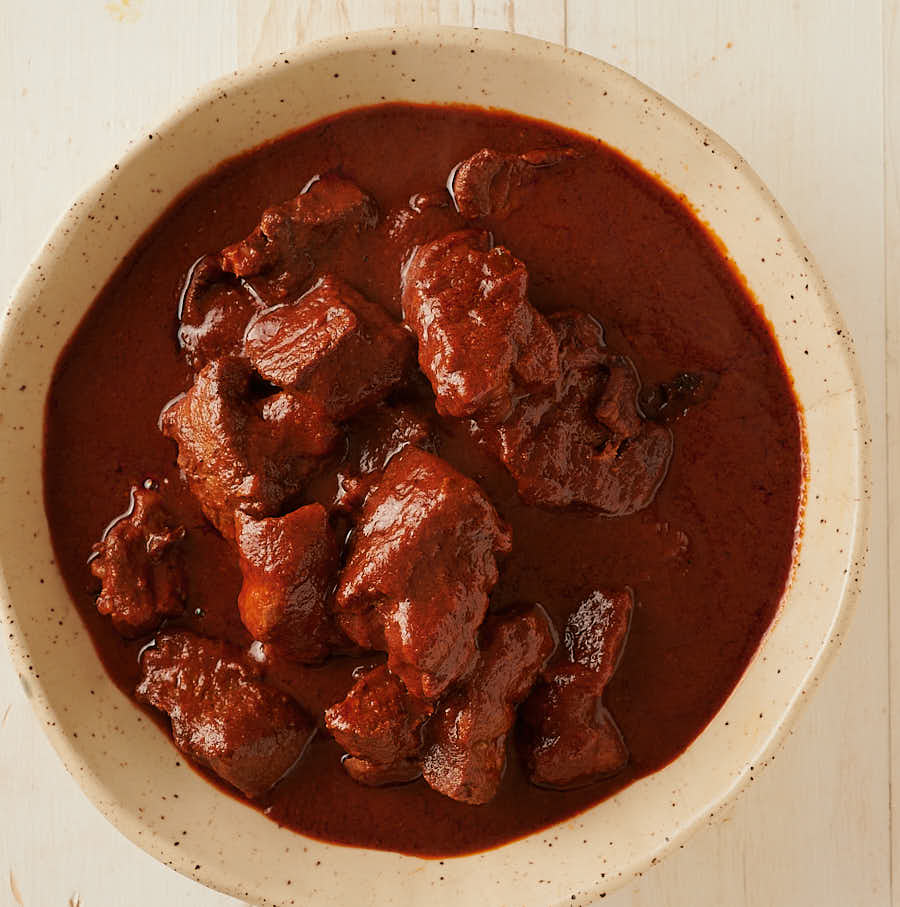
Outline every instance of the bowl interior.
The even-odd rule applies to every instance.
[[[861,571],[868,489],[865,415],[850,340],[807,250],[758,177],[731,147],[650,89],[611,66],[553,45],[500,33],[455,29],[412,29],[367,33],[321,42],[210,86],[151,135],[143,138],[65,214],[16,290],[0,339],[0,584],[8,640],[25,689],[61,758],[95,804],[130,838],[168,865],[213,887],[263,903],[356,901],[453,903],[463,899],[534,904],[590,899],[638,872],[736,791],[749,770],[774,743],[840,637]],[[757,655],[724,707],[694,744],[674,763],[573,820],[491,852],[439,862],[346,848],[301,838],[214,789],[181,761],[169,742],[109,681],[54,566],[42,501],[42,411],[53,363],[95,294],[136,239],[188,184],[225,158],[330,113],[386,100],[474,103],[517,111],[597,136],[638,162],[686,197],[723,243],[772,323],[803,407],[809,459],[804,527],[790,587]]]

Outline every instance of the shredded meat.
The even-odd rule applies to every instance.
[[[231,357],[211,362],[198,374],[192,387],[162,412],[159,427],[178,444],[178,461],[190,488],[208,518],[227,539],[235,537],[234,513],[237,508],[257,518],[275,513],[287,497],[299,491],[318,460],[332,450],[341,435],[312,396],[286,391],[256,400],[251,393],[252,370],[245,361]]]
[[[564,639],[568,660],[548,670],[520,710],[519,746],[530,780],[540,786],[558,789],[578,787],[620,771],[628,761],[628,752],[621,734],[612,717],[602,703],[603,692],[619,661],[626,641],[633,604],[631,592],[607,593],[597,591],[578,606],[567,622]]]
[[[243,657],[240,651],[222,642],[181,631],[161,633],[141,657],[141,677],[135,692],[137,699],[167,713],[170,717],[174,742],[189,757],[210,769],[250,798],[258,797],[267,791],[292,769],[304,752],[315,730],[315,724],[292,699],[262,681],[257,668]]]
[[[157,628],[165,618],[177,616],[183,612],[186,590],[185,575],[179,543],[185,532],[168,511],[159,492],[146,487],[134,486],[131,491],[131,509],[109,527],[101,541],[95,545],[91,568],[94,575],[101,580],[102,588],[97,600],[97,609],[101,614],[110,616],[114,626],[121,635],[128,637],[138,636]]]
[[[481,645],[476,665],[460,686],[440,702],[432,719],[425,728],[427,741],[423,759],[423,776],[431,787],[448,797],[471,804],[484,804],[493,798],[501,782],[506,761],[506,739],[515,719],[515,708],[527,696],[541,669],[553,652],[556,644],[551,624],[542,609],[533,608],[523,614],[495,616],[486,621],[481,634]]]
[[[359,645],[388,652],[388,665],[415,697],[435,700],[472,665],[476,652],[476,632],[486,613],[489,593],[498,580],[496,556],[511,549],[510,533],[479,486],[442,460],[415,447],[407,447],[391,460],[374,489],[368,494],[350,541],[348,558],[337,589],[336,599],[341,627]]]

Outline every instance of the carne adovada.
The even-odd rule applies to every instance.
[[[137,245],[100,294],[59,360],[48,400],[44,461],[46,506],[60,568],[111,677],[170,732],[176,746],[212,779],[247,798],[279,823],[326,840],[426,855],[473,852],[521,836],[583,810],[675,758],[707,724],[740,677],[776,610],[790,571],[803,481],[801,423],[788,375],[766,321],[723,253],[681,200],[603,143],[545,123],[478,109],[392,104],[346,112],[221,165],[180,198]]]

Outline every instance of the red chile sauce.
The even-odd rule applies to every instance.
[[[430,856],[461,854],[490,848],[573,816],[672,761],[702,731],[737,683],[772,620],[789,577],[803,483],[801,423],[791,381],[767,322],[723,252],[682,201],[619,153],[592,139],[515,115],[466,108],[392,104],[352,111],[314,124],[219,166],[180,197],[127,256],[98,297],[59,358],[48,399],[44,458],[45,504],[60,569],[111,678],[129,695],[136,686],[140,640],[125,643],[94,607],[97,586],[85,561],[105,526],[127,503],[130,483],[152,477],[164,483],[188,523],[189,609],[179,624],[247,646],[250,641],[235,608],[241,577],[233,551],[199,516],[178,474],[175,445],[156,430],[159,411],[191,382],[176,340],[178,294],[192,261],[248,234],[267,205],[293,196],[314,175],[337,168],[372,194],[383,212],[405,205],[415,192],[440,191],[453,165],[483,147],[520,151],[564,143],[584,152],[561,179],[547,177],[533,186],[531,202],[492,227],[497,242],[509,247],[529,268],[531,301],[544,312],[572,306],[591,312],[604,326],[609,347],[632,357],[646,388],[684,371],[718,375],[713,394],[673,424],[674,454],[667,478],[650,508],[624,519],[538,509],[520,503],[510,476],[459,432],[442,429],[437,450],[457,468],[480,482],[513,530],[514,549],[504,563],[492,603],[541,602],[561,628],[570,610],[596,587],[632,587],[637,602],[625,655],[604,697],[631,751],[628,767],[612,779],[568,793],[538,789],[526,781],[512,744],[500,793],[486,806],[467,806],[441,796],[421,782],[375,790],[357,785],[340,767],[341,748],[320,732],[297,769],[257,804],[274,820],[307,835],[339,843]],[[378,661],[371,656],[280,672],[275,679],[318,715],[349,689],[353,667]],[[379,232],[362,234],[339,275],[400,318],[397,275],[379,273]],[[333,464],[310,493],[328,503],[339,464]]]

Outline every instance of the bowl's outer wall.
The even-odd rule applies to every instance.
[[[221,79],[137,144],[66,213],[22,279],[2,327],[0,357],[0,584],[5,632],[25,690],[62,759],[96,806],[132,840],[175,869],[220,890],[261,903],[446,903],[465,902],[535,904],[588,901],[633,876],[729,799],[780,737],[841,637],[860,582],[868,511],[868,429],[852,346],[832,299],[802,242],[759,178],[727,144],[639,82],[607,64],[550,44],[502,33],[447,28],[380,31],[319,42],[265,65]],[[223,159],[330,113],[383,100],[478,103],[545,119],[597,136],[638,162],[687,199],[724,244],[772,323],[804,410],[809,456],[804,528],[790,588],[759,652],[723,709],[682,757],[580,817],[494,851],[438,863],[388,853],[341,848],[297,836],[219,792],[181,762],[168,740],[113,686],[100,664],[54,564],[41,497],[42,410],[54,362],[96,293],[139,236],[184,188]]]

